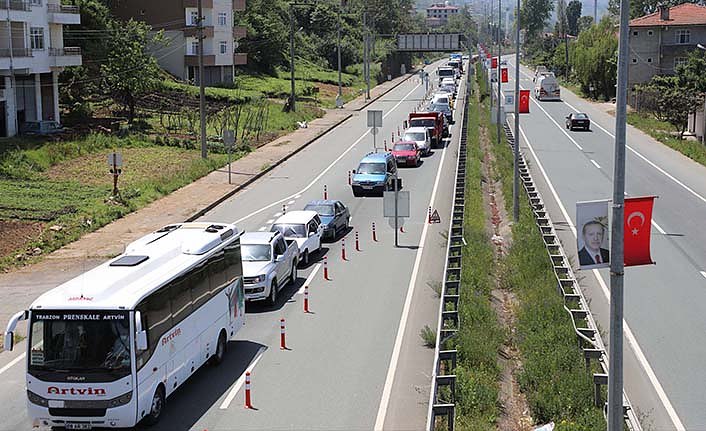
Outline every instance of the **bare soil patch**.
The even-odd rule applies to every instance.
[[[6,220],[0,220],[0,237],[3,239],[0,242],[0,256],[5,256],[18,250],[24,249],[27,244],[38,236],[42,231],[45,224],[42,223]]]

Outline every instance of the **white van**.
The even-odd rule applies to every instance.
[[[561,100],[560,93],[560,87],[556,79],[553,74],[547,74],[549,75],[540,76],[535,83],[534,94],[536,99],[541,101],[544,100]]]

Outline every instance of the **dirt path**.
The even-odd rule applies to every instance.
[[[498,360],[501,370],[499,385],[499,400],[500,412],[497,423],[497,430],[528,431],[532,430],[532,420],[526,398],[520,390],[516,376],[522,366],[519,353],[515,341],[517,299],[515,294],[503,286],[502,279],[498,276],[491,294],[491,302],[500,323],[506,331],[508,337],[498,352]],[[512,230],[510,218],[505,207],[501,181],[496,181],[495,159],[487,129],[481,123],[480,130],[480,143],[483,154],[482,167],[482,179],[484,206],[487,217],[487,227],[494,245],[495,269],[496,275],[502,272],[503,259],[512,244]]]

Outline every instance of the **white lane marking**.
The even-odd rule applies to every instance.
[[[270,224],[274,223],[275,219],[271,219],[269,220],[268,221],[267,219],[266,224]]]
[[[694,196],[702,201],[702,202],[706,203],[706,197],[701,195],[666,171],[653,162],[629,145],[626,144],[626,148],[661,173],[667,177],[686,190]],[[610,132],[599,124],[595,122],[592,123],[605,133],[611,137],[615,139],[615,135]],[[580,112],[572,105],[562,100],[562,104],[563,103],[572,109],[576,112]]]
[[[412,273],[408,287],[404,305],[387,374],[377,415],[374,430],[378,431],[383,429],[395,376],[409,313],[411,307],[411,303],[424,247],[429,224],[425,222],[416,255]],[[434,207],[434,203],[446,154],[447,147],[444,147],[441,158],[429,203],[429,207]],[[458,100],[457,98],[454,109],[458,106]]]
[[[301,194],[305,192],[315,184],[349,152],[371,132],[367,130],[344,151],[327,167],[322,171],[306,186],[301,190],[292,195],[288,196],[263,207],[233,222],[235,224],[237,224],[272,207],[273,206],[288,200],[294,197],[301,197]],[[421,85],[418,84],[409,92],[396,104],[382,116],[385,118],[393,112]]]
[[[220,409],[224,410],[228,408],[230,404],[239,391],[242,386],[245,382],[246,373],[252,371],[263,355],[266,349],[263,345],[258,351],[255,357],[251,363],[245,371],[239,378],[235,383],[221,405],[220,404]]]
[[[700,273],[705,279],[706,277],[706,271],[700,271]]]
[[[685,428],[653,370],[637,341],[627,322],[623,319],[624,334],[628,341],[638,361],[647,375],[661,402],[668,414],[676,430],[681,431],[685,431]],[[576,229],[572,222],[555,189],[534,150],[521,127],[520,131],[525,141],[551,192],[574,236],[574,238],[577,234]],[[599,283],[602,291],[608,303],[610,303],[610,293],[607,286],[600,273],[597,269],[591,270]]]
[[[291,205],[295,203],[295,200],[289,200],[291,201],[287,202],[287,205]]]
[[[282,212],[278,212],[274,214],[275,219],[276,218],[281,216],[282,215],[284,214]]]
[[[302,195],[300,194],[298,194],[293,197],[296,199],[301,198]]]
[[[591,162],[596,168],[601,169],[601,167],[595,160],[591,159],[590,160]]]
[[[0,369],[0,374],[4,373],[6,371],[19,362],[23,360],[26,356],[26,352],[24,353],[23,353],[1,368]]]
[[[304,292],[305,286],[309,286],[311,283],[314,277],[322,265],[319,263],[317,263],[305,281],[305,282],[297,292],[297,294],[303,294]]]
[[[264,226],[262,227],[261,227],[257,230],[260,231],[265,231],[266,229],[266,227]]]

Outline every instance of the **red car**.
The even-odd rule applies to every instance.
[[[416,143],[412,141],[400,141],[395,143],[391,152],[395,158],[397,165],[413,166],[417,167],[420,161],[421,153]]]

